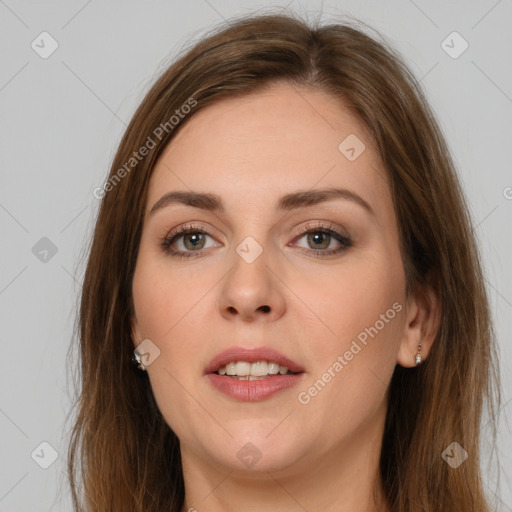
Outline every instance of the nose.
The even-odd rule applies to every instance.
[[[237,320],[247,322],[271,322],[277,320],[284,314],[286,303],[284,292],[286,288],[275,269],[270,268],[266,250],[264,250],[255,260],[249,263],[234,252],[232,267],[226,276],[221,287],[219,297],[219,306],[221,314],[225,319],[232,321]]]

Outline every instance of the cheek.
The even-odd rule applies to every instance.
[[[312,299],[308,304],[318,315],[321,321],[322,329],[313,334],[312,323],[309,330],[309,360],[313,362],[311,376],[300,391],[305,392],[299,402],[311,407],[311,412],[324,418],[325,422],[361,421],[365,417],[369,417],[381,405],[394,369],[404,323],[405,279],[399,258],[382,258],[381,252],[361,254],[349,262],[333,277],[332,273],[316,280],[314,286],[303,281],[302,295]]]
[[[175,317],[180,313],[176,310],[179,305],[176,299],[176,295],[171,292],[172,288],[169,287],[165,276],[151,272],[151,268],[142,265],[137,268],[134,276],[132,288],[134,304],[136,313],[139,330],[142,336],[155,340],[161,340],[166,331],[175,323]]]
[[[314,433],[320,440],[322,431],[329,431],[336,435],[349,436],[364,432],[368,429],[374,429],[382,417],[386,394],[395,367],[399,343],[399,332],[403,322],[403,310],[397,312],[396,303],[383,300],[383,307],[363,301],[348,305],[346,311],[339,314],[337,322],[338,334],[333,343],[321,345],[322,349],[311,347],[311,361],[316,361],[307,382],[297,390],[297,400],[305,418],[315,417],[315,422],[310,429],[319,429]],[[355,321],[353,315],[360,315]]]
[[[335,271],[331,268],[322,269],[313,276],[294,275],[294,292],[303,302],[305,307],[300,319],[309,334],[310,348],[318,358],[319,352],[330,356],[348,350],[352,340],[361,334],[363,340],[367,331],[377,324],[379,345],[385,344],[385,340],[390,341],[397,339],[400,327],[399,315],[397,309],[403,309],[405,297],[405,279],[400,261],[393,257],[385,258],[382,253],[366,251],[348,259]],[[324,359],[323,364],[329,362]]]
[[[133,280],[132,289],[135,309],[137,313],[137,321],[143,335],[163,343],[175,336],[175,331],[180,329],[182,322],[186,323],[187,315],[194,315],[196,308],[200,303],[206,289],[210,288],[214,284],[209,282],[208,276],[194,276],[193,272],[172,270],[172,266],[162,258],[150,254],[142,256],[137,265]]]
[[[317,282],[314,295],[323,322],[329,330],[324,342],[310,345],[311,354],[316,356],[315,370],[310,382],[318,382],[318,406],[323,402],[323,410],[330,410],[339,421],[337,412],[343,403],[342,414],[349,410],[356,411],[360,409],[374,408],[381,402],[395,366],[404,323],[405,279],[399,255],[390,255],[388,259],[376,253],[361,254],[347,263],[335,278],[323,279],[323,287]],[[317,412],[321,414],[321,406]]]
[[[138,261],[134,276],[132,287],[135,310],[137,314],[138,341],[148,338],[156,344],[160,351],[160,356],[148,370],[158,389],[157,381],[162,383],[162,389],[171,396],[176,383],[171,375],[183,384],[189,384],[202,375],[202,367],[198,362],[204,351],[206,341],[212,340],[212,331],[205,327],[205,319],[212,319],[212,295],[215,291],[215,286],[221,278],[214,272],[194,272],[189,269],[182,271],[177,265],[172,266],[165,258],[157,257],[148,251]],[[177,397],[180,393],[179,385],[175,390]]]

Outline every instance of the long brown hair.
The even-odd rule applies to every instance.
[[[127,128],[112,164],[108,181],[97,196],[102,197],[89,254],[79,306],[78,329],[80,366],[77,370],[76,416],[70,437],[68,471],[75,510],[116,511],[179,511],[185,501],[179,442],[158,409],[147,377],[138,378],[129,366],[133,347],[130,325],[133,310],[131,284],[138,251],[149,178],[159,154],[181,127],[206,105],[237,95],[254,93],[277,81],[317,89],[340,99],[366,124],[383,161],[397,216],[408,292],[412,292],[419,284],[431,286],[442,305],[442,317],[433,347],[425,364],[408,370],[397,365],[391,382],[380,468],[385,491],[393,512],[488,511],[480,465],[480,424],[484,406],[488,406],[491,435],[496,436],[495,420],[500,397],[496,351],[487,294],[470,216],[447,146],[417,82],[392,49],[352,24],[310,25],[292,15],[267,14],[232,20],[183,53],[158,79],[143,100]],[[469,458],[455,470],[441,456],[454,441],[469,453]]]

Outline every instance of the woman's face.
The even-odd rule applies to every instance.
[[[385,415],[387,390],[403,339],[406,312],[405,277],[400,253],[397,225],[385,171],[362,123],[335,98],[313,90],[277,83],[266,91],[214,103],[191,118],[167,147],[154,168],[149,187],[143,230],[133,283],[133,293],[136,316],[133,320],[134,346],[149,338],[154,359],[147,367],[153,393],[165,420],[179,437],[184,461],[195,459],[227,470],[295,471],[341,457],[377,457]],[[160,199],[173,192],[210,195],[202,199]],[[283,375],[285,365],[297,373]],[[241,379],[222,374],[237,372]],[[248,380],[247,373],[260,378]]]

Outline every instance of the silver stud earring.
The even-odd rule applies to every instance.
[[[133,352],[131,360],[132,366],[136,371],[137,373],[142,374],[146,371],[146,367],[145,366],[142,362],[140,355],[136,348]]]

